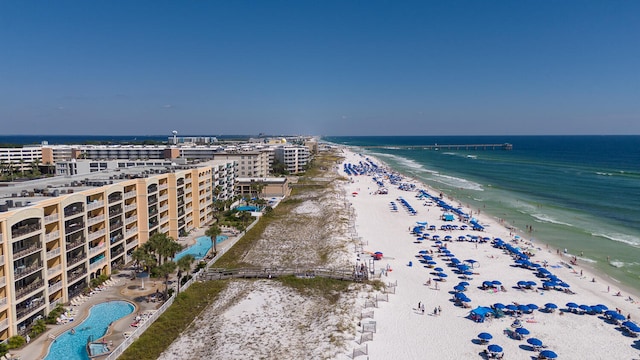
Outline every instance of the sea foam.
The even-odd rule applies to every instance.
[[[636,237],[624,234],[616,233],[600,233],[596,232],[591,234],[593,236],[605,238],[614,241],[627,244],[636,247],[640,247],[640,239]]]

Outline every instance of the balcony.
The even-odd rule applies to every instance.
[[[84,228],[84,223],[77,223],[75,224],[71,224],[65,228],[66,235],[69,235],[79,231],[82,231]]]
[[[27,285],[18,289],[16,289],[16,300],[21,298],[27,295],[32,292],[40,289],[44,283],[44,279],[39,279]]]
[[[52,223],[59,220],[60,217],[58,213],[56,213],[54,214],[48,215],[44,217],[44,223],[47,224]]]
[[[87,224],[90,226],[96,224],[105,220],[105,216],[106,215],[103,214],[93,217],[87,219]]]
[[[97,269],[106,263],[107,259],[105,258],[103,258],[91,264],[90,265],[90,270],[94,271],[93,270]]]
[[[94,232],[90,232],[88,236],[89,241],[92,241],[106,234],[106,229],[101,229]]]
[[[129,217],[125,219],[124,224],[127,225],[131,224],[132,223],[137,221],[137,216],[134,215],[134,216]]]
[[[163,190],[168,188],[168,184],[160,184],[158,187],[159,190]]]
[[[8,301],[7,297],[3,297],[1,298],[0,299],[0,308],[1,308],[7,305]]]
[[[163,195],[162,194],[159,198],[159,201],[163,201],[168,199],[169,197],[169,195],[167,194]]]
[[[136,209],[137,209],[137,204],[135,203],[127,205],[124,206],[125,213],[126,212],[130,211]]]
[[[14,280],[18,280],[25,277],[30,274],[40,270],[43,268],[43,264],[36,263],[27,267],[23,265],[19,266],[14,269]]]
[[[134,189],[133,191],[129,191],[124,193],[124,197],[125,199],[129,199],[134,197],[136,196],[136,192]]]
[[[161,206],[159,209],[159,212],[164,212],[162,211],[168,210],[169,206],[167,205],[163,205],[165,206]]]
[[[184,182],[185,186],[186,184],[190,184],[192,183],[192,179],[190,178],[185,178]]]
[[[104,201],[102,200],[100,201],[95,201],[87,204],[87,211],[93,210],[104,206]]]
[[[82,254],[73,258],[67,259],[67,266],[70,267],[84,260],[86,260],[87,257],[86,254]]]
[[[60,232],[59,230],[55,230],[50,233],[46,234],[45,235],[44,237],[46,242],[53,240],[54,240],[60,237]]]
[[[127,238],[133,235],[136,235],[138,231],[138,228],[136,227],[132,227],[134,228],[128,229],[125,232],[125,238]]]
[[[58,304],[62,304],[63,298],[59,298],[50,303],[49,306],[49,311],[53,311],[56,307]]]
[[[59,247],[52,250],[46,252],[46,259],[49,260],[61,254],[61,248]]]
[[[50,277],[58,273],[62,270],[62,265],[60,264],[48,269],[47,272],[47,276]]]
[[[122,197],[121,193],[116,193],[118,194],[113,194],[109,196],[109,204],[117,202],[122,200],[123,199],[123,195]]]
[[[110,218],[114,217],[123,213],[123,212],[122,208],[117,208],[119,209],[111,210],[109,212],[109,218]]]
[[[106,248],[106,244],[102,244],[102,245],[97,246],[89,249],[89,252],[90,256],[96,254],[100,253],[101,252]]]
[[[49,286],[48,287],[48,293],[51,294],[61,289],[62,289],[62,281],[59,281],[54,284]]]
[[[2,275],[4,276],[0,276],[0,287],[2,287],[6,286],[6,276]]]
[[[14,240],[19,237],[41,230],[41,226],[39,222],[37,223],[24,225],[16,228],[12,228],[11,233],[12,231],[12,237]]]
[[[148,204],[149,206],[157,203],[158,202],[158,198],[155,196],[148,198]]]
[[[67,243],[66,246],[67,251],[72,250],[76,248],[85,244],[85,240],[82,238],[79,239],[73,242]]]
[[[122,228],[123,224],[124,223],[120,220],[119,220],[111,224],[110,225],[110,231],[113,231]]]
[[[80,206],[76,206],[70,209],[65,209],[64,213],[65,217],[72,217],[79,214],[84,213],[84,211],[83,207]]]
[[[14,253],[13,258],[14,260],[28,255],[38,251],[42,249],[42,242],[38,242],[26,248],[18,251]]]
[[[42,304],[29,306],[30,307],[17,308],[16,311],[16,317],[17,319],[21,319],[25,317],[30,314],[40,310],[45,304],[43,302]]]
[[[69,284],[74,281],[86,275],[87,273],[86,269],[82,268],[75,271],[71,274],[68,275],[68,278],[67,283]]]

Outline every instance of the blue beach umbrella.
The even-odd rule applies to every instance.
[[[543,345],[542,341],[536,338],[529,338],[527,341],[529,344],[534,346],[535,347],[539,347]]]
[[[518,305],[517,308],[519,311],[524,312],[525,312],[525,313],[530,311],[531,309],[526,305]]]
[[[544,350],[540,352],[540,355],[544,358],[551,359],[555,359],[557,358],[557,354],[554,352],[550,350]]]
[[[536,282],[534,281],[527,281],[527,286],[532,287],[536,286]]]
[[[494,344],[492,344],[488,346],[487,349],[491,352],[499,353],[503,351],[502,347],[499,347],[501,346]]]
[[[436,267],[435,269],[434,267],[434,271],[438,272],[442,272],[444,269],[440,267]]]
[[[573,302],[570,302],[566,304],[567,307],[571,309],[574,309],[579,307],[579,305]]]
[[[596,305],[605,311],[609,310],[608,309],[608,307],[602,304],[598,304]]]
[[[490,340],[494,337],[490,334],[485,332],[482,333],[478,334],[478,338],[485,341]]]
[[[514,331],[517,333],[521,335],[526,335],[530,334],[530,331],[525,328],[521,327],[522,328],[518,328]]]
[[[586,305],[582,304],[584,305],[580,305],[579,308],[580,309],[586,312],[591,312],[592,310],[592,308],[590,306]]]
[[[465,287],[469,285],[469,283],[465,281],[461,281],[463,282],[459,282],[459,285],[465,286]]]
[[[499,286],[503,284],[500,282],[501,281],[496,280],[490,282],[492,283],[492,284],[496,286]]]
[[[441,278],[445,278],[449,276],[445,273],[440,272],[440,273],[437,274],[437,276]]]
[[[552,303],[547,303],[544,305],[546,309],[556,309],[559,307],[556,304]]]
[[[419,254],[426,254],[429,252],[426,250],[421,250],[420,249]]]
[[[455,287],[454,285],[454,290],[460,292],[461,292],[465,291],[465,287],[461,285],[456,285]]]
[[[496,303],[492,306],[496,309],[504,309],[505,307],[505,305],[501,303]]]
[[[533,304],[527,304],[527,307],[532,310],[536,310],[540,308],[537,305]]]
[[[506,309],[507,309],[511,311],[517,311],[518,309],[518,307],[517,306],[513,304],[508,304],[510,305],[506,305]]]
[[[428,265],[433,265],[437,264],[437,262],[432,260],[430,260],[428,261],[427,262]]]

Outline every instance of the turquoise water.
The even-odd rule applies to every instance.
[[[535,231],[521,235],[560,249],[567,248],[571,254],[577,255],[583,263],[593,267],[619,281],[640,291],[640,186],[640,136],[546,136],[454,137],[416,136],[412,137],[328,137],[326,141],[355,146],[378,145],[385,148],[359,149],[362,153],[374,155],[399,172],[418,179],[437,190],[489,215],[499,218],[522,230],[531,225]],[[513,150],[412,150],[395,147],[405,145],[430,145],[435,144],[453,144],[512,143]]]
[[[180,252],[174,257],[174,261],[177,261],[181,258],[187,255],[192,255],[197,260],[204,258],[207,253],[212,247],[212,241],[210,237],[206,236],[201,236],[196,239],[196,244],[193,245]],[[216,243],[218,244],[222,242],[229,237],[225,235],[218,235],[216,239]]]
[[[45,360],[57,360],[61,359],[70,360],[87,360],[89,359],[86,349],[87,340],[90,338],[94,341],[105,335],[109,325],[113,322],[133,312],[135,308],[131,303],[124,301],[111,301],[94,305],[90,310],[89,316],[81,323],[75,326],[75,335],[68,331],[58,337],[49,348],[49,352]]]
[[[256,212],[260,210],[258,207],[254,206],[240,206],[234,209],[241,211],[247,211]]]

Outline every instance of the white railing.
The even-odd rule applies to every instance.
[[[136,192],[135,190],[133,191],[125,192],[124,194],[124,198],[127,199],[131,198],[136,196]]]
[[[49,260],[54,257],[60,255],[61,252],[61,248],[59,247],[52,250],[46,252],[46,256],[47,260]]]
[[[46,234],[45,235],[45,241],[49,241],[58,238],[60,234],[60,232],[61,231],[57,230],[50,233]]]
[[[48,287],[48,293],[51,294],[61,289],[62,287],[62,281],[60,281]]]
[[[124,211],[126,212],[137,208],[137,204],[136,203],[132,203],[134,204],[126,205],[124,207]]]
[[[102,251],[106,248],[106,244],[102,244],[102,245],[97,246],[89,249],[89,254],[92,255],[96,254]]]
[[[106,229],[101,229],[94,232],[89,233],[88,237],[89,241],[95,240],[101,236],[106,234]]]
[[[137,216],[135,215],[130,217],[129,217],[125,219],[124,224],[127,225],[128,225],[136,221],[137,221]]]
[[[7,297],[2,297],[4,298],[0,298],[0,306],[5,306],[8,302]]]
[[[49,311],[50,311],[54,310],[57,305],[57,304],[62,303],[63,298],[59,298],[50,303],[49,306]]]
[[[59,214],[57,213],[49,215],[48,215],[44,217],[44,223],[46,224],[57,221],[59,218]]]
[[[88,225],[92,225],[105,220],[105,216],[106,215],[102,214],[94,217],[92,217],[87,219],[87,223]]]
[[[102,199],[101,201],[97,201],[93,202],[87,204],[87,209],[88,211],[91,210],[104,206],[104,202]]]
[[[5,286],[6,284],[6,278],[5,276],[1,276],[0,279],[0,287]]]
[[[53,275],[62,270],[62,265],[60,264],[58,265],[53,267],[47,270],[47,275],[49,276]]]
[[[168,188],[168,184],[162,184],[158,186],[158,188],[159,190],[163,190]]]
[[[93,270],[99,267],[103,264],[106,263],[106,258],[103,258],[91,264],[90,265],[90,269]]]
[[[162,195],[159,197],[159,201],[163,201],[168,199],[169,195],[168,197],[168,194],[164,194],[166,195]]]
[[[9,325],[8,318],[4,319],[5,320],[0,321],[0,329],[6,329]]]
[[[125,231],[125,238],[126,238],[133,235],[137,234],[138,230],[138,228],[136,227],[134,227],[130,229]]]
[[[0,266],[4,265],[5,263],[5,258],[3,254],[1,254],[0,257]]]

